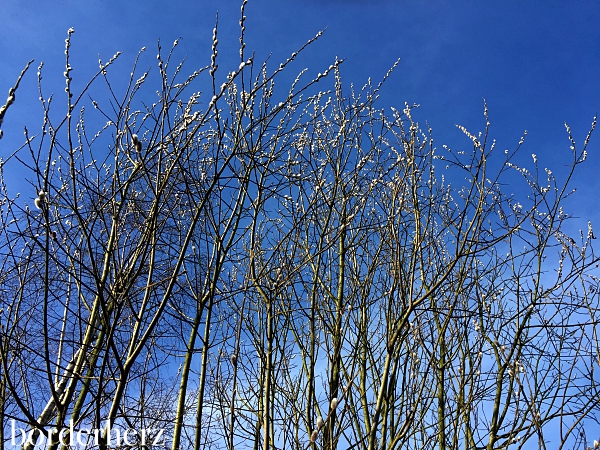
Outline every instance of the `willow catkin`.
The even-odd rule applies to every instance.
[[[330,407],[332,410],[336,408],[338,404],[338,400],[335,396],[331,401]]]
[[[317,419],[317,429],[321,429],[323,427],[324,423],[324,421],[322,417],[320,415]]]

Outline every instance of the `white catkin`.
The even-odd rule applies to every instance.
[[[310,440],[312,443],[316,442],[316,441],[318,437],[318,430],[313,430],[313,432],[311,434]]]

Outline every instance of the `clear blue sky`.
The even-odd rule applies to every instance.
[[[563,122],[570,122],[578,142],[582,141],[594,115],[600,110],[600,1],[472,1],[298,0],[294,1],[250,0],[247,9],[247,50],[255,50],[259,62],[272,53],[273,67],[318,31],[327,27],[326,34],[303,55],[293,72],[307,66],[314,75],[330,64],[337,55],[346,59],[342,71],[344,81],[362,85],[370,75],[377,82],[399,56],[401,63],[383,91],[381,106],[420,103],[419,120],[431,124],[438,146],[445,143],[455,147],[468,143],[454,125],[460,123],[477,132],[483,127],[482,98],[487,100],[492,122],[492,137],[497,138],[501,148],[514,148],[525,128],[529,133],[523,155],[537,154],[541,167],[549,166],[557,174],[571,156]],[[0,6],[0,94],[4,96],[28,59],[36,59],[2,125],[5,137],[0,143],[0,153],[4,155],[22,142],[22,127],[39,128],[40,116],[35,78],[37,64],[45,60],[45,94],[63,92],[64,41],[68,27],[73,27],[72,60],[74,83],[84,83],[97,68],[97,54],[107,61],[116,51],[124,52],[118,69],[128,76],[133,58],[142,46],[149,48],[140,67],[152,66],[158,37],[168,49],[175,38],[183,37],[176,57],[188,56],[188,72],[209,63],[212,30],[217,9],[219,13],[219,35],[222,78],[226,73],[228,60],[233,68],[237,57],[238,26],[240,1],[32,1],[2,0]],[[598,206],[600,136],[594,136],[588,161],[575,183],[580,191],[576,198],[577,213],[587,220]]]
[[[381,106],[419,103],[418,121],[431,125],[438,148],[443,144],[470,149],[469,142],[455,126],[460,123],[476,133],[484,126],[482,98],[486,99],[490,111],[492,137],[497,139],[499,150],[516,147],[524,129],[529,130],[522,156],[532,167],[531,154],[536,153],[541,167],[550,167],[560,180],[561,168],[572,159],[563,121],[570,123],[577,143],[581,144],[593,118],[600,110],[600,1],[513,0],[509,1],[464,0],[456,1],[393,0],[250,0],[247,9],[247,51],[256,51],[256,61],[263,61],[270,53],[274,67],[321,29],[328,28],[322,37],[308,49],[289,74],[293,77],[304,66],[314,75],[330,65],[337,55],[346,59],[342,67],[343,80],[360,86],[371,76],[376,83],[398,57],[402,60],[382,92]],[[118,50],[124,53],[114,71],[127,77],[139,48],[149,48],[140,64],[141,69],[156,65],[156,42],[159,37],[167,50],[176,38],[182,38],[175,60],[188,55],[187,73],[209,63],[212,30],[217,9],[219,13],[219,50],[221,78],[233,67],[237,67],[240,1],[226,0],[179,1],[67,0],[0,0],[0,97],[5,95],[28,60],[36,59],[3,123],[4,137],[0,142],[0,158],[10,154],[23,143],[23,124],[35,133],[41,124],[41,109],[37,100],[36,69],[40,61],[44,61],[45,96],[64,94],[64,40],[70,27],[76,29],[71,41],[74,87],[81,86],[96,72],[98,53],[105,62]],[[576,227],[585,229],[588,218],[594,221],[597,236],[600,232],[600,130],[596,131],[588,152],[588,160],[573,184],[579,189],[568,210],[580,217]],[[17,192],[23,177],[9,172],[12,193]],[[331,81],[324,82],[323,89],[333,86]]]

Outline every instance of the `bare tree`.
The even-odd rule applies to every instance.
[[[514,151],[497,152],[486,106],[484,132],[475,135],[464,129],[466,149],[435,148],[431,129],[420,129],[412,106],[384,111],[376,106],[382,83],[345,91],[338,60],[309,81],[304,71],[283,91],[274,82],[320,33],[273,70],[245,53],[244,1],[241,14],[239,66],[224,76],[218,69],[218,26],[214,28],[210,63],[186,76],[172,61],[177,41],[166,55],[158,45],[157,68],[140,73],[141,51],[124,92],[116,92],[108,73],[120,54],[107,61],[79,94],[71,91],[70,29],[65,52],[66,113],[57,114],[52,98],[42,91],[42,64],[37,71],[43,117],[39,134],[25,133],[25,143],[2,161],[2,168],[26,174],[27,196],[13,196],[1,178],[0,404],[3,449],[16,425],[28,433],[27,450],[42,438],[49,449],[74,445],[105,448],[155,445],[177,449],[229,448],[494,449],[528,446],[578,448],[594,439],[585,430],[599,417],[598,265],[591,222],[577,238],[569,237],[567,200],[574,172],[586,158],[591,131],[580,148],[567,128],[572,161],[562,183],[533,156],[533,164],[515,165],[524,136]],[[0,120],[12,105],[25,68],[0,111]],[[316,84],[333,77],[332,90],[318,90]],[[105,94],[93,90],[104,80]]]

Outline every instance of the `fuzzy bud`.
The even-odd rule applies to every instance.
[[[310,442],[312,443],[316,442],[316,441],[318,437],[318,430],[313,430],[310,437]]]
[[[43,202],[39,197],[34,200],[34,203],[37,209],[42,209]]]
[[[338,400],[335,396],[331,401],[330,407],[332,410],[336,408],[338,404]]]
[[[237,364],[237,356],[236,354],[232,354],[230,358],[231,364],[235,367]]]
[[[138,134],[133,134],[132,137],[132,141],[135,146],[138,143],[139,139],[137,135]]]
[[[324,425],[324,421],[322,417],[320,415],[317,419],[317,429],[321,429]]]

